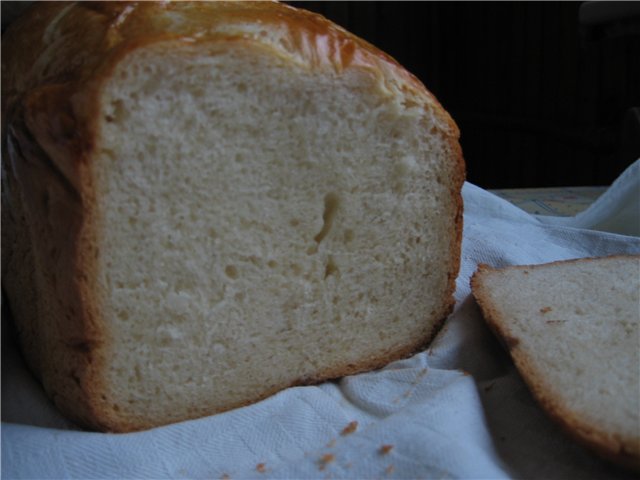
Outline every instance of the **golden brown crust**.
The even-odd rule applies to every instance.
[[[456,287],[456,280],[460,267],[461,258],[460,254],[462,245],[463,231],[463,222],[464,206],[462,194],[462,189],[466,176],[466,172],[462,149],[456,137],[448,137],[448,142],[456,160],[455,173],[455,177],[452,181],[451,195],[455,202],[456,210],[454,225],[454,229],[452,244],[454,247],[452,250],[452,266],[449,277],[449,290],[451,293],[451,300],[450,311],[452,311],[454,306],[454,301],[453,297]]]
[[[221,42],[236,39],[271,42],[291,60],[315,69],[332,69],[337,73],[354,68],[365,69],[378,77],[391,94],[405,97],[410,104],[418,104],[433,114],[456,159],[456,173],[451,189],[457,211],[448,292],[450,303],[443,317],[452,309],[462,233],[462,201],[460,189],[464,180],[464,167],[456,125],[422,84],[387,55],[320,16],[277,3],[265,2],[49,2],[36,5],[6,31],[2,41],[3,210],[10,218],[3,233],[3,283],[22,333],[21,338],[28,362],[58,406],[76,421],[100,430],[134,430],[144,426],[125,423],[104,401],[101,370],[110,338],[99,317],[100,308],[95,279],[95,234],[98,211],[91,182],[91,157],[95,148],[100,90],[118,63],[130,52],[156,42]],[[376,367],[412,353],[432,338],[434,330],[404,349],[319,375],[317,381]],[[24,292],[41,292],[32,298]]]
[[[391,90],[399,90],[412,95],[420,102],[434,106],[434,114],[441,120],[449,135],[457,139],[459,133],[456,125],[422,83],[386,54],[319,15],[273,2],[122,2],[83,2],[76,4],[64,2],[48,2],[31,9],[6,31],[3,46],[3,112],[25,92],[34,90],[42,85],[76,85],[66,95],[71,96],[104,77],[123,54],[148,43],[173,40],[192,43],[241,37],[259,39],[263,36],[262,31],[279,31],[277,38],[279,49],[295,58],[299,58],[311,68],[331,68],[338,72],[351,68],[363,68],[375,72]],[[255,31],[256,22],[264,28]]]
[[[485,264],[480,264],[471,279],[472,292],[489,327],[509,352],[519,372],[536,400],[552,419],[570,436],[579,443],[592,450],[602,457],[619,465],[640,472],[640,443],[636,440],[618,438],[577,414],[554,395],[543,374],[531,364],[526,354],[521,351],[520,340],[508,327],[509,322],[502,318],[498,308],[493,302],[487,286],[481,280],[483,274],[501,269],[491,267]],[[566,260],[537,265],[520,265],[507,268],[522,270],[525,274],[534,269],[556,265],[587,262],[595,258],[580,258],[578,259]],[[614,255],[605,258],[615,259],[640,258],[634,255]]]

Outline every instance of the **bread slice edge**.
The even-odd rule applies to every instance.
[[[616,259],[639,260],[640,256],[634,255],[612,255],[605,257],[592,257],[563,260],[542,264],[519,265],[495,268],[485,264],[479,264],[470,281],[473,295],[479,307],[483,318],[489,328],[508,352],[522,378],[536,401],[550,418],[570,437],[602,458],[630,470],[640,471],[640,434],[635,438],[625,438],[591,423],[566,406],[556,396],[554,391],[549,391],[544,374],[532,366],[526,353],[522,351],[520,340],[508,326],[509,320],[503,316],[497,303],[493,297],[490,286],[485,283],[491,275],[510,270],[519,270],[525,273],[529,270],[578,263]]]

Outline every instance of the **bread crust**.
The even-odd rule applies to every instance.
[[[624,438],[614,434],[587,420],[569,408],[561,398],[557,398],[545,379],[544,374],[532,365],[526,353],[522,352],[519,338],[509,328],[509,321],[501,315],[498,307],[492,300],[489,287],[482,282],[482,275],[500,269],[484,264],[480,264],[471,279],[472,291],[487,324],[508,351],[522,377],[536,400],[546,413],[574,440],[595,452],[601,457],[626,468],[640,472],[640,435],[634,438]],[[593,257],[559,261],[544,264],[511,266],[506,268],[527,272],[539,268],[576,263],[587,263],[597,259],[640,259],[638,255],[613,255],[606,257]]]
[[[185,42],[195,44],[219,44],[232,41],[267,42],[292,61],[314,70],[340,73],[348,69],[363,69],[375,75],[391,95],[398,95],[432,113],[438,121],[440,134],[449,142],[455,174],[451,180],[451,195],[457,211],[452,236],[455,245],[450,261],[448,307],[439,314],[443,321],[452,308],[462,234],[462,189],[465,173],[457,126],[428,90],[389,56],[318,15],[272,2],[100,2],[53,3],[37,4],[7,30],[2,43],[3,228],[2,282],[16,321],[27,362],[57,406],[77,422],[98,430],[128,431],[151,427],[124,419],[106,403],[103,370],[110,339],[100,315],[96,268],[99,210],[92,183],[92,157],[97,147],[97,123],[101,115],[99,101],[102,87],[127,54],[158,42]],[[376,367],[414,352],[431,340],[435,330],[402,349],[335,370],[321,372],[313,378],[314,382]],[[294,384],[310,383],[307,378]]]

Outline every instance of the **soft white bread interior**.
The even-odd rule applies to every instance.
[[[35,23],[48,15],[44,36],[86,35],[86,48],[99,47],[79,70],[57,66],[74,80],[61,87],[44,72],[23,74],[20,58],[6,59],[14,86],[8,113],[10,158],[7,199],[11,215],[3,280],[31,365],[58,406],[82,423],[102,430],[135,430],[214,413],[256,401],[283,388],[373,368],[416,351],[429,341],[450,310],[460,251],[463,166],[454,123],[422,85],[388,57],[320,17],[276,4],[152,4],[41,8]],[[46,65],[59,65],[70,50],[82,48],[69,42],[67,49],[37,57]],[[64,113],[77,129],[70,140],[55,131]],[[94,39],[93,29],[82,34],[86,22],[102,24],[104,39]],[[18,46],[25,33],[15,30],[11,39]],[[27,258],[35,266],[28,270],[18,258]]]
[[[640,470],[640,256],[616,256],[584,259],[531,266],[520,266],[495,269],[481,265],[472,279],[473,292],[487,321],[508,348],[518,370],[543,408],[575,438],[601,455],[621,465]]]

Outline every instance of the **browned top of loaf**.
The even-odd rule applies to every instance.
[[[91,149],[91,130],[96,116],[95,90],[109,75],[112,68],[123,55],[146,44],[163,41],[171,41],[195,43],[260,39],[278,32],[278,44],[284,54],[313,68],[331,68],[338,72],[350,68],[363,68],[380,77],[390,90],[408,94],[413,102],[431,107],[452,138],[459,138],[457,126],[422,83],[386,54],[319,15],[274,2],[44,2],[33,6],[6,31],[2,44],[2,124],[11,123],[11,114],[18,102],[26,106],[28,125],[45,149],[54,142],[63,143],[65,150],[55,152],[82,159]],[[249,30],[240,26],[248,24],[260,27]]]
[[[6,31],[2,44],[2,127],[3,147],[16,146],[11,152],[3,151],[3,168],[12,172],[7,177],[17,188],[3,189],[3,213],[11,209],[4,208],[4,201],[18,200],[17,185],[29,179],[19,200],[30,205],[50,244],[61,248],[58,256],[49,258],[41,268],[47,272],[56,272],[56,292],[63,292],[64,311],[74,311],[75,315],[66,319],[60,345],[70,344],[67,364],[83,365],[75,377],[84,380],[70,383],[70,390],[62,393],[74,399],[69,404],[77,405],[77,416],[90,425],[94,414],[86,410],[84,398],[97,395],[90,380],[100,361],[91,347],[93,340],[101,338],[102,327],[90,307],[94,293],[89,286],[94,260],[89,249],[82,250],[80,238],[90,245],[92,231],[87,207],[96,203],[89,173],[95,146],[101,88],[122,58],[139,48],[159,42],[203,46],[202,55],[207,53],[207,45],[238,42],[249,47],[257,43],[271,44],[273,54],[309,69],[338,74],[348,69],[362,69],[379,80],[389,93],[403,100],[407,107],[422,107],[435,118],[440,134],[447,137],[456,156],[452,184],[458,207],[452,252],[459,251],[462,232],[462,205],[459,190],[464,178],[464,165],[457,141],[458,129],[449,116],[420,82],[386,54],[320,16],[280,4],[267,2],[60,2],[52,3],[43,2],[34,5]],[[41,190],[52,182],[56,184],[55,210],[46,213],[39,205]],[[450,292],[454,288],[459,256],[453,253],[454,259],[450,275]],[[81,265],[79,274],[68,265]],[[56,224],[54,231],[45,230]],[[32,246],[22,245],[27,252]]]

